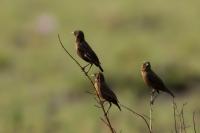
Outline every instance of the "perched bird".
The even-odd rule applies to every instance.
[[[108,112],[112,105],[112,103],[116,105],[119,109],[121,112],[121,109],[118,103],[119,103],[119,102],[115,94],[110,88],[107,84],[105,80],[104,75],[100,72],[96,73],[92,76],[95,76],[95,87],[97,91],[97,92],[100,97],[101,98],[106,101],[109,102],[110,105],[107,112]]]
[[[157,74],[155,73],[151,70],[151,67],[150,62],[144,62],[141,67],[141,73],[144,81],[147,85],[153,89],[152,92],[153,94],[156,90],[159,94],[159,91],[163,91],[169,94],[173,97],[175,97],[173,93],[167,88],[163,82],[159,77],[160,76],[155,75]]]
[[[88,71],[87,71],[88,73],[91,68],[93,64],[100,68],[100,69],[103,73],[103,67],[102,69],[101,64],[96,54],[95,53],[86,41],[85,42],[84,33],[82,31],[78,30],[74,31],[73,33],[76,38],[76,49],[77,53],[79,56],[81,58],[87,62],[90,63],[83,67],[84,70],[89,64],[90,66],[90,67]]]

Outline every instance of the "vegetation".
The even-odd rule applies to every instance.
[[[200,10],[198,0],[182,1],[162,1],[156,0],[150,1],[132,0],[124,1],[93,1],[89,0],[83,1],[74,0],[62,1],[34,0],[36,1],[16,0],[3,0],[0,5],[1,16],[0,27],[0,82],[1,86],[0,91],[0,132],[5,133],[42,133],[46,132],[51,133],[61,133],[65,132],[74,133],[84,132],[91,133],[103,133],[109,131],[99,119],[101,115],[101,111],[94,107],[95,101],[92,97],[85,92],[91,89],[90,83],[83,79],[84,76],[79,69],[65,54],[59,44],[57,34],[59,33],[66,48],[76,57],[74,47],[74,36],[70,33],[76,29],[84,30],[86,38],[99,57],[105,70],[105,75],[108,82],[113,88],[122,103],[143,114],[149,114],[149,108],[150,90],[144,84],[141,78],[140,71],[140,67],[143,61],[147,60],[151,61],[153,69],[162,77],[168,86],[176,95],[177,106],[188,102],[184,109],[185,113],[185,120],[188,133],[193,132],[192,122],[193,111],[200,108],[199,104],[200,68],[199,58],[200,42],[199,34],[200,20],[199,14]],[[174,130],[172,100],[168,95],[161,93],[154,105],[153,114],[157,118],[153,120],[155,132],[169,133]],[[115,129],[124,133],[133,132],[148,132],[142,120],[141,120],[124,111],[120,112],[113,106],[111,110],[111,120]],[[199,132],[199,116],[197,113],[196,128]],[[95,72],[99,70],[94,67],[91,71]],[[81,65],[86,63],[80,59]]]

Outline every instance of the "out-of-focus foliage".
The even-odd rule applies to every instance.
[[[187,126],[191,126],[192,119],[192,110],[199,108],[200,66],[199,57],[200,59],[200,9],[199,7],[200,1],[196,0],[186,0],[178,1],[170,0],[166,1],[162,0],[153,0],[149,1],[139,0],[116,1],[106,0],[101,1],[91,0],[82,1],[74,0],[59,0],[55,1],[43,0],[1,0],[0,9],[0,86],[0,132],[5,133],[52,133],[61,133],[65,132],[74,133],[82,132],[93,133],[98,133],[109,132],[104,124],[99,120],[99,116],[102,115],[101,110],[94,107],[95,101],[92,96],[85,93],[86,90],[90,90],[91,86],[79,69],[65,53],[59,45],[57,35],[59,33],[67,49],[77,58],[74,47],[74,36],[70,33],[76,29],[80,29],[84,31],[87,40],[99,57],[105,71],[105,75],[109,83],[113,88],[122,103],[130,106],[137,111],[148,114],[149,104],[149,89],[144,84],[141,78],[140,71],[140,67],[143,62],[147,60],[151,61],[153,69],[161,76],[171,90],[175,92],[179,104],[187,102],[186,113]],[[169,133],[173,129],[172,100],[166,94],[162,93],[155,104],[154,119],[154,124],[155,132]],[[111,110],[111,121],[118,131],[127,132],[145,132],[146,128],[141,120],[125,111],[119,112],[114,106]],[[188,132],[192,132],[192,127],[188,127]],[[92,71],[95,72],[99,70],[94,67]],[[80,63],[85,64],[81,59]]]

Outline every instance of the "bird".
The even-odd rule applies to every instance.
[[[87,66],[81,67],[84,69],[89,65],[90,65],[90,67],[87,72],[88,73],[91,68],[93,64],[97,66],[102,72],[104,71],[102,67],[101,68],[101,64],[96,54],[89,45],[86,41],[84,35],[83,31],[79,30],[74,30],[76,31],[72,32],[76,38],[76,49],[78,56],[90,64],[85,65]]]
[[[161,91],[165,92],[169,94],[174,98],[175,97],[173,93],[169,90],[159,76],[151,69],[151,65],[149,61],[146,61],[142,64],[141,69],[141,74],[144,81],[146,85],[153,89],[152,92],[153,95],[155,92],[156,90],[158,94],[160,90]]]
[[[112,103],[116,105],[119,109],[121,112],[121,107],[119,106],[119,102],[116,95],[115,94],[112,90],[107,84],[105,80],[104,75],[100,72],[94,74],[91,76],[95,76],[95,81],[94,86],[95,84],[96,91],[100,97],[102,99],[108,102],[109,103],[109,107],[107,111],[108,112],[112,105]]]

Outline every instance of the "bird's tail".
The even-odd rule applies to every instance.
[[[102,67],[101,66],[100,64],[99,67],[98,65],[99,69],[103,72],[104,71]]]
[[[117,102],[116,105],[119,109],[121,112],[121,108]]]
[[[174,98],[176,96],[168,89],[165,91],[168,93]]]

